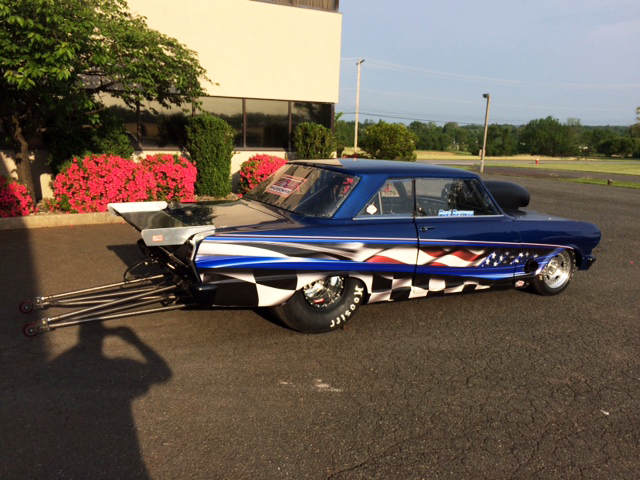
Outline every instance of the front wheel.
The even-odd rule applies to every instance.
[[[533,281],[532,285],[535,291],[542,295],[555,295],[561,293],[568,285],[572,279],[575,268],[575,259],[573,253],[567,250],[562,250],[551,258],[545,267]]]
[[[322,333],[330,331],[342,326],[353,317],[354,313],[364,300],[365,289],[361,281],[353,278],[340,276],[329,276],[324,279],[311,283],[296,292],[286,304],[272,308],[272,312],[286,324],[293,329],[303,333]]]

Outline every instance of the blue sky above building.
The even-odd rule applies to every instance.
[[[569,118],[578,118],[585,125],[628,125],[636,122],[635,108],[640,106],[640,2],[633,0],[555,0],[522,1],[504,0],[436,2],[432,0],[343,0],[340,4],[343,20],[340,100],[336,108],[348,120],[354,119],[356,88],[357,60],[363,57],[360,97],[360,118],[409,123],[413,120],[480,124],[484,122],[485,100],[481,94],[491,93],[491,123],[525,124],[534,119],[552,116],[564,122]]]

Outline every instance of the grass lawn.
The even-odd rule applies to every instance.
[[[567,171],[586,172],[606,174],[640,175],[640,160],[634,159],[615,159],[598,157],[594,158],[572,157],[552,157],[528,155],[517,155],[506,157],[485,157],[485,166],[496,166]],[[450,161],[458,160],[467,163],[472,162],[479,165],[480,157],[464,152],[451,152],[429,151],[416,150],[417,160],[424,160],[436,162],[445,160]],[[346,148],[344,154],[353,154],[353,148]],[[535,163],[537,158],[539,164]]]
[[[635,175],[640,175],[640,162],[636,161],[629,161],[629,163],[597,163],[591,164],[575,163],[577,164],[565,163],[560,164],[554,163],[547,163],[541,162],[540,165],[525,165],[517,163],[504,162],[487,162],[486,166],[496,166],[522,168],[535,168],[551,170],[571,171],[584,172],[612,174]]]
[[[556,180],[574,183],[588,184],[597,185],[608,185],[608,181],[604,179],[584,178],[575,178],[573,179],[566,178],[562,179],[558,179]],[[640,183],[628,182],[613,181],[611,186],[617,187],[632,188],[640,189]]]

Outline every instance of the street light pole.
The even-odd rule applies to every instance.
[[[488,123],[490,107],[490,93],[485,93],[482,97],[487,99],[486,106],[485,120],[484,127],[484,134],[482,151],[481,156],[481,161],[480,172],[483,173],[484,171],[484,163],[486,148],[487,137],[488,127]]]
[[[356,102],[355,117],[355,125],[354,148],[354,153],[358,154],[357,153],[358,145],[358,138],[359,116],[359,106],[360,86],[361,64],[366,60],[362,59],[357,61],[357,65],[358,69],[357,74]]]

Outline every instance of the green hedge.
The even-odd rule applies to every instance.
[[[226,197],[231,191],[231,181],[230,177],[231,161],[234,151],[234,144],[235,130],[226,122],[218,117],[207,113],[190,117],[187,122],[186,129],[186,146],[191,158],[198,170],[198,174],[196,182],[196,194],[218,197]]]
[[[364,132],[360,141],[360,148],[366,152],[370,158],[379,159],[414,161],[416,160],[415,145],[417,137],[407,127],[401,124],[390,124],[382,121],[377,124],[368,126]]]
[[[296,157],[299,159],[320,159],[331,158],[336,148],[336,143],[335,138],[331,130],[319,124],[311,123],[300,123],[296,128],[294,132],[294,147],[296,151]]]

